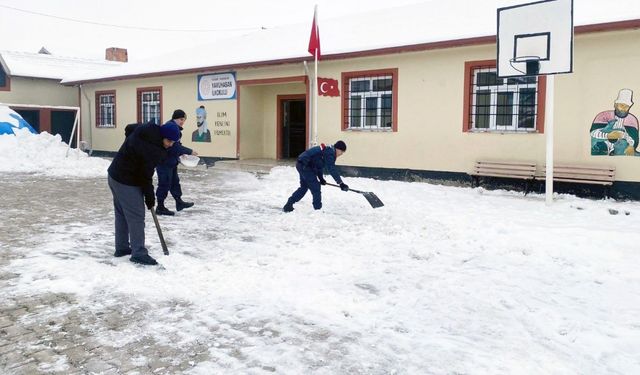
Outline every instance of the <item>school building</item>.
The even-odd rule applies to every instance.
[[[404,179],[449,180],[468,184],[469,174],[477,160],[529,161],[543,171],[545,162],[545,110],[548,79],[542,77],[499,78],[496,73],[496,9],[484,9],[479,2],[468,2],[466,8],[454,1],[449,5],[434,2],[333,20],[320,21],[321,58],[319,66],[317,141],[327,143],[344,140],[349,148],[339,162],[346,175]],[[82,136],[94,151],[115,152],[123,142],[125,124],[136,122],[167,122],[175,108],[188,112],[182,143],[210,159],[292,159],[316,140],[313,120],[313,58],[307,51],[311,23],[272,29],[190,50],[179,51],[145,62],[123,64],[102,71],[67,77],[62,84],[79,88]],[[588,10],[575,7],[573,73],[555,76],[555,163],[615,168],[615,181],[611,189],[612,197],[640,199],[640,144],[634,103],[640,90],[640,10],[616,9],[617,14],[604,2],[592,2]],[[599,186],[556,185],[558,189],[598,190]],[[492,183],[518,186],[521,182],[503,179],[487,179]],[[626,105],[626,113],[617,111],[619,103]],[[460,9],[441,10],[447,6]]]

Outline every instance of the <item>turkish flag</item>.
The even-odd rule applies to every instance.
[[[327,96],[334,97],[340,96],[338,80],[327,78],[323,78],[319,77],[317,80],[318,88],[318,94],[323,96]]]
[[[315,57],[317,52],[318,61],[321,57],[320,42],[319,27],[317,21],[317,5],[314,11],[314,16],[311,31],[310,39],[309,41],[308,52]]]

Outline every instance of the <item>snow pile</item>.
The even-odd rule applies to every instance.
[[[106,176],[109,163],[106,159],[89,157],[86,153],[76,149],[70,149],[67,156],[68,145],[62,141],[60,135],[52,135],[46,132],[38,134],[32,134],[26,129],[15,129],[15,135],[0,135],[0,172],[25,173],[32,173],[60,177],[102,177]]]

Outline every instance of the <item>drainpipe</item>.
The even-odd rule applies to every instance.
[[[80,90],[83,94],[88,104],[87,103],[87,108],[89,116],[88,115],[89,129],[89,151],[88,153],[91,157],[93,149],[92,144],[93,139],[92,136],[92,127],[93,129],[92,121],[93,117],[91,111],[91,105],[90,100],[86,93],[86,92],[83,88],[82,84],[80,84],[79,87]],[[82,105],[80,105],[80,108],[82,108]]]

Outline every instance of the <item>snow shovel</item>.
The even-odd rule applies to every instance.
[[[152,216],[159,236],[159,240],[160,240],[164,255],[169,255],[168,249],[165,241],[158,221],[157,216],[153,208],[151,208],[150,211]]]
[[[353,189],[349,188],[349,192],[350,191],[361,194],[364,196],[372,207],[372,208],[376,208],[384,206],[384,203],[372,192],[366,192]],[[327,183],[327,185],[336,187],[340,187],[339,185],[331,184],[332,183]]]

